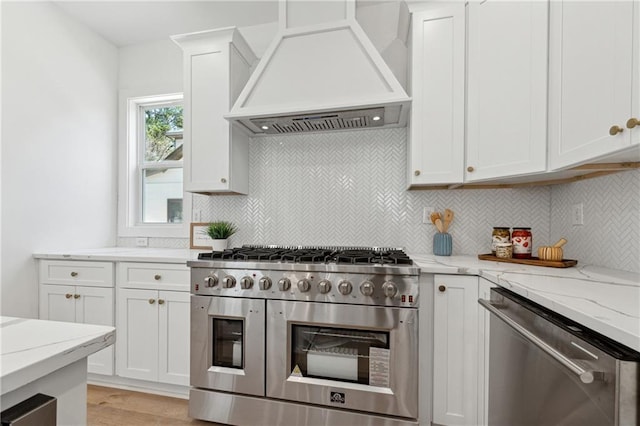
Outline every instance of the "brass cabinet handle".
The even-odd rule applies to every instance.
[[[148,300],[149,305],[150,304],[154,304],[155,303],[155,299],[152,298]]]
[[[446,287],[444,285],[440,285],[438,288],[438,289],[440,292],[444,292],[446,291]]]
[[[155,281],[156,280],[160,280],[161,279],[161,275],[157,274],[154,276]]]
[[[618,133],[622,133],[624,130],[623,128],[616,125],[613,125],[609,130],[609,134],[612,136],[614,136],[618,134]]]
[[[159,299],[158,302],[159,305],[161,305],[165,303],[165,300],[161,299]]]
[[[474,167],[470,166],[468,168],[467,166],[467,171],[469,172],[473,172],[475,170]]]
[[[79,274],[77,272],[73,271],[69,274],[73,277],[75,277]]]
[[[420,170],[415,170],[414,173],[415,176],[419,176],[421,174]]]
[[[76,294],[73,295],[74,299],[79,299],[81,296],[82,295]]]
[[[637,126],[640,126],[640,120],[636,118],[630,118],[626,123],[626,127],[630,129],[632,129]]]
[[[227,179],[225,178],[221,178],[221,183],[226,183],[227,181]]]
[[[73,295],[68,293],[66,295],[65,293],[65,298],[70,299]]]

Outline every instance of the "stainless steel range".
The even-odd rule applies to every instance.
[[[418,416],[418,343],[419,269],[400,249],[376,248],[244,246],[232,250],[200,254],[199,260],[187,262],[191,269],[191,385],[189,411],[190,417],[227,424],[250,425],[416,425]]]

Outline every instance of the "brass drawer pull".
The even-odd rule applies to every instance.
[[[68,293],[66,295],[65,293],[65,298],[70,299],[73,295]]]
[[[71,277],[75,277],[79,274],[77,272],[73,271],[70,273]]]
[[[82,295],[76,294],[73,295],[74,299],[79,299],[81,296]]]
[[[161,299],[159,299],[158,302],[159,305],[161,305],[165,303],[165,300]]]
[[[624,131],[624,129],[616,125],[613,125],[609,130],[609,134],[612,136],[614,136]]]
[[[627,122],[626,124],[627,128],[632,129],[636,127],[636,126],[640,126],[640,120],[636,118],[630,118]]]
[[[414,173],[415,176],[419,176],[421,174],[420,170],[415,170]]]
[[[440,292],[444,292],[446,291],[446,287],[444,285],[440,285],[438,288],[438,289]]]
[[[157,274],[154,276],[155,281],[156,280],[160,280],[161,279],[161,275]]]
[[[150,304],[154,304],[155,303],[155,299],[152,298],[148,300],[149,305]]]
[[[475,168],[474,170],[474,167],[470,166],[468,168],[467,166],[467,171],[470,172],[474,172]]]

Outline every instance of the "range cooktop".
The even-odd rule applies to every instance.
[[[361,247],[301,247],[245,245],[241,247],[229,249],[219,252],[200,253],[197,258],[201,260],[244,261],[298,263],[313,263],[367,265],[373,264],[382,265],[413,265],[412,261],[401,249],[395,248]]]

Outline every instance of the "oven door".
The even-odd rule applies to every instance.
[[[269,300],[267,304],[267,396],[281,399],[411,418],[418,418],[418,314],[417,309],[362,306]]]
[[[191,349],[190,382],[193,387],[263,396],[265,391],[264,382],[264,352],[265,300],[203,296],[192,295],[191,300]]]

